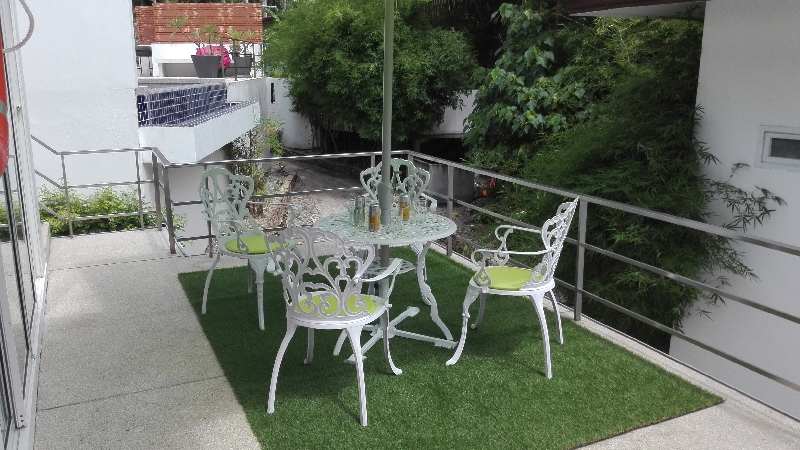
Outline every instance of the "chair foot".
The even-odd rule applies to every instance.
[[[308,343],[307,344],[307,353],[306,358],[304,361],[304,365],[309,365],[313,362],[314,342],[314,328],[308,328],[307,339]]]
[[[543,308],[543,294],[530,297],[540,322],[544,350],[545,364],[545,374],[547,379],[551,379],[552,377],[551,359],[550,354],[549,335],[545,316]]]
[[[219,261],[221,254],[218,250],[216,256],[208,273],[204,288],[203,299],[201,309],[201,313],[204,314],[206,313],[206,309],[208,294],[209,287],[213,272],[216,266]]]
[[[363,357],[360,343],[361,327],[354,327],[352,328],[347,328],[346,330],[351,343],[355,360],[359,395],[360,417],[360,424],[366,428],[368,422],[365,386],[363,368]]]
[[[384,348],[384,355],[387,363],[391,370],[394,375],[402,375],[402,370],[395,366],[391,356],[389,344],[389,338],[388,325],[389,323],[388,308],[381,317],[380,322],[381,320],[382,333]]]

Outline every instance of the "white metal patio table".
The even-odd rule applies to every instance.
[[[454,348],[456,344],[451,333],[439,317],[437,302],[425,278],[425,256],[432,242],[452,235],[456,230],[455,222],[446,217],[429,212],[424,222],[412,220],[393,227],[383,225],[378,232],[369,231],[366,226],[353,226],[349,214],[345,212],[324,217],[318,220],[313,226],[335,233],[345,240],[353,240],[375,245],[403,246],[422,245],[417,258],[416,274],[423,302],[430,307],[430,318],[440,329],[446,338],[444,339],[396,329],[396,325],[405,319],[414,316],[419,312],[419,308],[411,306],[391,321],[389,325],[390,338],[395,336],[430,342],[437,346]],[[376,327],[370,340],[362,346],[364,353],[381,339],[380,327]],[[338,342],[334,353],[338,354],[340,347]]]

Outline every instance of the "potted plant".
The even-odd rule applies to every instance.
[[[233,63],[229,71],[233,71],[233,75],[249,77],[251,72],[254,57],[252,48],[253,46],[252,40],[256,34],[252,30],[238,31],[240,30],[231,29],[226,33],[231,40],[231,52]]]
[[[175,28],[172,35],[179,31],[190,41],[194,43],[197,47],[195,55],[190,55],[198,77],[205,78],[221,77],[224,69],[230,66],[231,59],[226,48],[221,45],[220,37],[220,33],[216,31],[216,25],[212,24],[203,25],[201,28],[195,28],[192,32],[191,36],[187,34],[183,26],[188,19],[187,16],[170,20],[170,27]],[[213,45],[216,41],[217,45]]]

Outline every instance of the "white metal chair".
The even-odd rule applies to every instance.
[[[266,244],[282,269],[281,273],[287,309],[287,331],[278,351],[272,373],[267,410],[268,414],[274,413],[276,385],[283,356],[298,326],[308,327],[308,343],[305,364],[309,364],[313,361],[314,329],[333,329],[346,331],[351,343],[355,357],[359,396],[361,426],[367,426],[367,413],[362,354],[360,338],[363,327],[379,318],[383,332],[383,342],[385,359],[393,374],[398,375],[403,372],[393,364],[389,348],[389,297],[402,260],[396,259],[380,274],[370,279],[362,277],[376,255],[371,245],[352,241],[344,241],[335,234],[315,228],[287,228],[280,236],[266,236]],[[384,297],[362,294],[362,284],[375,282],[391,275],[391,283]],[[333,255],[322,256],[317,252],[320,246],[330,249],[333,243]],[[286,242],[296,240],[294,250],[287,249]]]
[[[284,203],[250,202],[255,183],[251,177],[243,175],[235,175],[223,168],[212,168],[203,173],[198,189],[199,195],[204,206],[203,217],[209,222],[217,244],[216,257],[208,273],[204,291],[201,312],[205,315],[210,283],[213,272],[222,254],[245,259],[256,276],[258,316],[259,328],[264,331],[263,292],[263,282],[265,270],[276,275],[276,268],[273,259],[265,245],[265,234],[249,212],[248,205],[263,205],[267,207],[279,208],[279,213],[288,212],[288,226],[294,226],[295,219],[300,212],[299,205]],[[252,292],[251,273],[248,269],[248,292]]]
[[[507,225],[498,226],[494,233],[500,242],[498,249],[479,249],[474,251],[471,257],[474,264],[480,268],[470,280],[463,306],[463,319],[461,336],[454,355],[446,364],[453,365],[459,360],[465,345],[470,306],[480,294],[480,307],[477,321],[471,326],[475,330],[482,321],[485,309],[486,293],[505,296],[524,296],[530,298],[540,321],[544,349],[547,379],[552,378],[549,338],[543,307],[544,296],[549,292],[556,318],[559,344],[563,344],[563,336],[557,303],[553,291],[555,287],[554,274],[578,201],[578,197],[574,201],[561,204],[555,216],[547,220],[539,230]],[[532,252],[512,251],[508,249],[507,238],[514,230],[540,234],[544,245],[544,250]],[[532,269],[519,268],[506,265],[512,255],[541,256],[541,262]],[[492,266],[487,264],[493,259],[498,265]]]
[[[391,184],[393,193],[409,194],[410,204],[415,205],[419,197],[428,200],[430,210],[435,212],[437,205],[437,200],[423,193],[430,180],[429,171],[416,167],[411,161],[393,157],[390,161],[391,173]],[[378,185],[382,179],[381,172],[382,166],[379,164],[360,172],[360,179],[363,186],[373,201],[378,201]],[[403,261],[400,273],[404,273],[416,270],[419,264]],[[423,244],[415,244],[410,246],[418,257],[421,253]],[[371,271],[377,271],[381,270],[377,260]],[[426,279],[423,260],[422,269],[422,278]],[[428,298],[424,299],[428,304]]]

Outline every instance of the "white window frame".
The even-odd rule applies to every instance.
[[[756,167],[771,169],[785,170],[795,172],[800,172],[800,159],[784,158],[770,156],[772,139],[784,139],[800,141],[800,128],[783,127],[775,126],[761,126],[759,129],[759,140],[758,153],[756,156]]]

